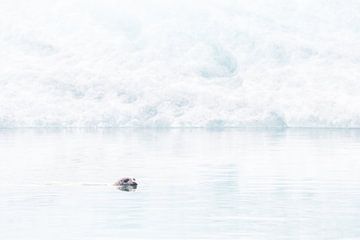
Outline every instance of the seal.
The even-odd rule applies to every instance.
[[[137,183],[135,178],[134,178],[127,177],[123,178],[114,183],[114,186],[118,186],[120,190],[126,191],[135,190],[137,187],[138,183]]]

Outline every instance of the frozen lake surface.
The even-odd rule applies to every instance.
[[[360,130],[241,130],[237,129],[221,130],[189,129],[107,129],[95,130],[73,129],[23,129],[23,130],[0,130],[0,239],[13,240],[77,239],[180,238],[247,239],[360,239]],[[121,191],[111,185],[118,179],[125,176],[135,177],[140,184],[135,192]]]

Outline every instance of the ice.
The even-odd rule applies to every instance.
[[[233,1],[147,1],[143,0],[129,1],[72,0],[48,1],[2,0],[0,4],[0,127],[211,127],[321,127],[360,128],[360,1],[320,0],[316,1],[276,0],[271,2],[263,0]]]

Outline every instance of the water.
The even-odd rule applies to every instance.
[[[241,130],[237,129],[217,130],[193,129],[103,129],[96,130],[74,129],[14,129],[0,131],[0,239],[108,239],[151,238],[276,239],[360,239],[360,233],[360,145],[360,130]],[[120,191],[111,184],[124,175],[137,178],[140,187],[134,192]]]

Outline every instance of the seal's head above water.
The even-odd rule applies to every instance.
[[[127,177],[123,178],[118,181],[114,184],[115,186],[126,187],[131,187],[136,188],[138,184],[137,183],[135,178],[132,178]]]

